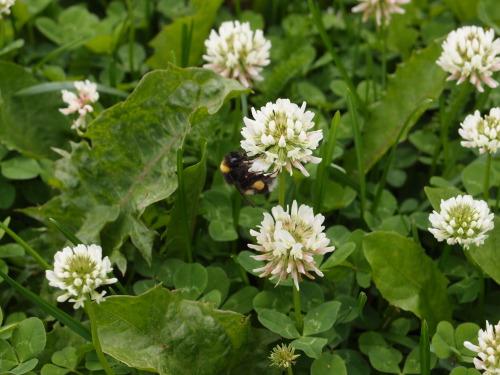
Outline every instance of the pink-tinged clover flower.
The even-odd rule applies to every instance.
[[[257,172],[280,172],[284,166],[288,172],[292,174],[292,167],[298,168],[305,176],[309,175],[302,163],[321,163],[321,158],[312,156],[312,151],[318,147],[320,141],[323,137],[322,130],[310,131],[315,125],[312,121],[314,113],[310,111],[305,111],[306,103],[299,107],[288,99],[278,99],[275,104],[270,102],[259,110],[251,109],[253,119],[244,117],[245,126],[241,132],[244,138],[241,142],[241,146],[250,157],[255,156],[250,170]]]
[[[479,111],[475,111],[474,115],[468,115],[465,119],[458,131],[461,137],[466,139],[460,143],[463,147],[472,148],[478,148],[480,153],[488,152],[492,154],[496,152],[500,146],[500,107],[490,109],[489,115],[481,117]]]
[[[272,207],[272,215],[264,212],[264,218],[259,228],[259,232],[251,229],[250,234],[256,238],[257,245],[250,244],[247,246],[263,254],[251,256],[255,259],[268,262],[264,267],[252,270],[256,272],[261,272],[260,277],[271,275],[270,279],[279,278],[278,282],[287,280],[291,276],[298,291],[300,282],[303,274],[311,279],[315,277],[308,272],[313,271],[322,278],[323,274],[317,267],[313,255],[322,255],[334,250],[335,246],[328,246],[330,241],[322,230],[326,227],[322,226],[325,218],[320,214],[315,216],[311,207],[304,205],[299,206],[295,200],[291,208],[284,211],[281,206]]]
[[[271,47],[271,42],[265,39],[262,30],[251,31],[249,22],[240,23],[239,21],[230,21],[222,23],[218,31],[212,30],[209,37],[205,42],[206,50],[206,54],[202,56],[207,62],[203,67],[214,71],[224,77],[239,80],[241,84],[247,87],[252,86],[252,81],[259,81],[263,79],[259,74],[265,66],[270,63],[269,56],[269,51]]]
[[[500,322],[494,326],[487,321],[486,322],[486,330],[480,329],[478,333],[478,345],[475,345],[468,341],[464,342],[465,347],[470,350],[478,353],[473,362],[477,370],[481,370],[485,371],[482,375],[496,375],[500,374]]]
[[[58,110],[65,115],[70,115],[77,112],[79,116],[72,124],[72,129],[81,130],[85,130],[86,126],[86,120],[85,118],[87,114],[93,112],[94,109],[91,104],[96,102],[99,98],[99,94],[97,91],[97,85],[87,80],[83,81],[77,81],[73,83],[77,91],[77,94],[67,90],[62,90],[62,100],[69,106]]]
[[[496,88],[500,84],[492,78],[493,72],[500,70],[500,57],[496,57],[500,52],[500,39],[494,39],[495,35],[492,29],[485,31],[482,27],[472,26],[465,26],[449,33],[446,40],[442,44],[443,51],[437,62],[445,71],[451,73],[447,80],[453,80],[458,79],[457,85],[468,79],[480,92],[484,91],[481,82],[492,88]]]
[[[100,293],[94,290],[101,286],[115,283],[117,278],[108,278],[108,274],[113,270],[108,256],[102,258],[102,247],[93,244],[89,246],[80,244],[73,248],[67,247],[55,254],[54,271],[46,270],[46,276],[49,281],[49,285],[62,289],[66,292],[57,298],[57,302],[64,302],[69,299],[69,302],[74,302],[74,308],[77,309],[83,306],[85,301],[89,298],[99,303],[104,301],[105,290]]]
[[[391,16],[391,13],[395,13],[404,14],[405,10],[399,5],[410,3],[410,0],[359,0],[360,4],[351,9],[355,13],[359,12],[363,12],[363,22],[366,22],[371,15],[375,14],[376,21],[378,25],[382,25],[382,19],[385,19],[385,24],[389,24]]]
[[[470,244],[482,245],[488,236],[486,232],[490,231],[494,226],[493,220],[494,216],[491,212],[486,202],[481,200],[474,200],[471,195],[463,195],[440,201],[440,212],[433,211],[429,216],[429,220],[432,226],[429,230],[438,241],[445,241],[451,245],[458,243],[465,249],[469,248]]]

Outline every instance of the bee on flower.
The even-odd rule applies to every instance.
[[[391,13],[395,13],[404,14],[405,10],[398,5],[406,4],[410,2],[410,0],[359,0],[360,4],[351,9],[355,13],[359,12],[363,12],[363,22],[366,22],[371,15],[375,14],[376,21],[378,25],[382,25],[382,19],[384,19],[386,25],[390,23]]]
[[[264,78],[259,74],[263,68],[270,63],[269,56],[269,51],[271,47],[271,42],[265,39],[262,30],[251,31],[249,22],[240,23],[239,21],[230,21],[222,23],[218,31],[212,30],[208,39],[205,41],[206,53],[203,57],[207,62],[203,67],[214,71],[224,77],[237,80],[246,87],[252,87],[252,81],[259,81]]]
[[[262,272],[261,277],[272,275],[270,279],[279,278],[278,282],[287,280],[291,276],[298,291],[300,282],[303,274],[311,279],[315,277],[308,272],[313,271],[322,278],[323,274],[317,267],[313,255],[320,255],[334,251],[335,246],[328,246],[330,241],[323,231],[324,216],[320,214],[314,215],[312,208],[306,205],[299,206],[295,200],[291,208],[284,211],[280,205],[272,208],[272,215],[266,212],[259,228],[259,232],[251,229],[250,234],[255,237],[258,245],[251,244],[247,246],[263,254],[251,256],[255,259],[268,262],[264,267],[252,270],[256,272]]]
[[[93,244],[89,246],[80,244],[73,248],[67,247],[55,254],[54,271],[46,270],[46,276],[49,281],[49,285],[62,289],[66,292],[57,298],[57,302],[64,302],[69,299],[69,302],[74,302],[74,309],[82,307],[87,299],[93,300],[99,303],[103,301],[106,291],[98,292],[96,290],[99,286],[112,284],[116,282],[117,278],[108,278],[108,274],[113,270],[108,256],[102,258],[102,247]]]
[[[97,85],[87,80],[83,81],[77,81],[73,83],[77,91],[77,94],[67,90],[62,90],[62,100],[69,105],[68,107],[59,109],[60,112],[65,115],[70,115],[74,113],[78,113],[78,117],[72,124],[71,128],[80,131],[84,131],[86,128],[86,115],[94,111],[94,109],[91,104],[96,102],[99,98],[99,94],[97,91]]]
[[[446,40],[442,44],[443,52],[436,63],[446,71],[452,74],[446,80],[454,80],[458,79],[457,86],[469,78],[470,83],[476,86],[478,91],[483,92],[482,82],[492,88],[496,88],[499,84],[496,80],[492,78],[492,74],[500,69],[500,57],[496,57],[500,52],[500,39],[494,39],[495,35],[492,29],[485,31],[482,27],[472,26],[465,26],[449,33]]]
[[[245,126],[241,132],[244,138],[241,142],[241,146],[250,157],[255,156],[250,170],[256,172],[281,172],[283,167],[292,175],[292,166],[298,169],[306,176],[310,176],[303,164],[308,162],[316,164],[321,162],[321,158],[312,156],[312,152],[318,147],[320,141],[323,137],[322,130],[310,131],[315,124],[312,120],[315,114],[310,111],[305,111],[306,103],[304,102],[301,107],[293,103],[288,99],[278,99],[275,104],[270,102],[259,110],[251,109],[253,119],[244,117]]]
[[[466,139],[460,143],[463,147],[472,148],[479,148],[480,154],[487,152],[494,154],[500,146],[500,107],[490,109],[489,115],[481,116],[479,111],[475,111],[474,115],[468,115],[463,122],[460,129],[458,131],[461,137]]]

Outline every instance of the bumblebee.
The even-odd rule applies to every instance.
[[[220,165],[221,172],[226,183],[230,185],[234,185],[246,200],[249,201],[244,195],[263,194],[268,193],[272,189],[275,178],[274,174],[268,174],[260,172],[255,172],[249,171],[252,163],[247,157],[246,154],[237,152],[231,152],[225,156]]]

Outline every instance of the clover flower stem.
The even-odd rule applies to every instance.
[[[245,93],[241,94],[241,109],[242,117],[248,117],[248,106],[247,97]]]
[[[283,171],[279,173],[278,180],[278,189],[279,197],[278,201],[280,206],[284,208],[285,208],[286,188],[286,176],[284,171]]]
[[[491,152],[487,152],[486,168],[485,171],[484,186],[483,199],[488,205],[489,203],[489,196],[490,182],[491,164],[492,156]]]
[[[287,374],[289,375],[293,375],[293,371],[291,366],[290,365],[287,369]]]
[[[478,313],[477,320],[479,322],[484,322],[484,301],[485,285],[484,275],[482,270],[478,263],[474,260],[469,250],[464,250],[465,257],[474,268],[478,275],[479,290],[478,293],[477,309]]]
[[[0,220],[0,229],[4,230],[7,234],[26,250],[41,266],[47,270],[48,270],[52,269],[50,265],[40,256],[36,250],[35,250],[30,246],[20,237],[13,231],[9,228],[2,222]]]
[[[420,364],[421,370],[420,375],[430,375],[430,349],[429,334],[428,325],[425,319],[421,323],[420,341],[419,345],[420,349]]]
[[[300,298],[300,292],[294,284],[293,287],[294,312],[295,314],[296,327],[299,333],[302,334],[303,330],[303,323],[301,311]]]
[[[386,60],[387,56],[387,39],[386,35],[385,18],[383,14],[382,16],[382,20],[381,25],[378,26],[379,39],[382,41],[381,70],[381,82],[382,90],[385,90],[386,86],[387,64]]]
[[[447,263],[449,256],[451,252],[451,247],[449,244],[445,243],[445,244],[443,247],[442,254],[439,259],[438,262],[438,268],[442,271],[444,271],[446,263]]]
[[[104,355],[99,339],[98,332],[95,315],[90,297],[90,294],[85,301],[85,309],[89,317],[91,327],[92,343],[93,341],[95,351],[102,366],[107,375],[115,375],[115,374],[109,365]]]
[[[183,154],[182,145],[177,151],[177,167],[178,189],[178,200],[182,217],[184,234],[185,234],[185,240],[188,262],[191,263],[193,262],[192,248],[190,238],[190,231],[186,208],[185,186],[184,183]]]
[[[236,19],[240,19],[241,13],[241,1],[239,0],[235,0],[234,2],[236,17]]]

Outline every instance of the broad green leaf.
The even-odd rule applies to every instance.
[[[444,359],[452,357],[454,353],[455,349],[455,335],[453,327],[450,322],[445,321],[441,321],[437,326],[436,332],[432,338],[432,345],[434,349],[435,354],[440,358]]]
[[[283,313],[287,313],[293,306],[292,301],[292,294],[289,288],[274,288],[269,290],[265,290],[261,292],[256,295],[253,301],[253,307],[256,312],[259,313],[264,309],[269,309]]]
[[[208,277],[206,269],[201,264],[195,263],[190,264],[186,263],[178,268],[174,278],[174,284],[176,289],[179,289],[179,294],[186,299],[195,300],[202,294],[206,287]]]
[[[464,354],[464,355],[473,357],[477,355],[477,353],[470,350],[465,347],[464,344],[465,341],[473,342],[475,343],[478,338],[478,333],[480,329],[478,325],[474,323],[467,322],[461,324],[456,328],[455,335],[455,339],[456,347],[460,353]]]
[[[480,194],[484,191],[484,183],[486,168],[486,163],[479,161],[470,164],[465,167],[462,171],[461,178],[467,193],[473,196]],[[493,167],[490,171],[490,181],[497,181],[497,173]]]
[[[253,298],[258,294],[258,289],[252,286],[245,286],[239,290],[228,298],[228,300],[223,304],[222,309],[234,311],[242,314],[246,314],[250,312],[253,308]]]
[[[253,329],[245,317],[238,313],[215,310],[211,304],[183,300],[179,295],[158,286],[139,297],[121,296],[111,296],[103,303],[95,306],[97,324],[102,347],[104,352],[134,368],[156,372],[162,375],[214,374],[226,371],[238,363],[247,352],[267,343],[257,344],[252,348],[247,347]]]
[[[416,347],[418,348],[414,348],[406,358],[403,369],[403,373],[408,374],[421,374],[420,363],[420,348]],[[430,370],[436,365],[437,357],[432,353],[430,353]]]
[[[301,337],[293,341],[289,344],[296,349],[302,350],[308,357],[313,358],[320,358],[322,350],[328,341],[326,338],[318,337]]]
[[[11,338],[12,345],[20,362],[24,362],[34,357],[44,349],[46,342],[46,333],[42,321],[34,316],[21,322],[19,325],[14,331]]]
[[[402,358],[401,353],[382,347],[377,347],[370,351],[369,356],[370,362],[375,369],[382,372],[386,373],[390,373],[399,374],[400,370],[398,365]]]
[[[24,374],[34,369],[38,362],[38,359],[34,358],[20,364],[8,372],[14,375],[19,375]]]
[[[211,290],[211,291],[203,295],[199,300],[201,302],[206,302],[213,303],[215,307],[219,307],[221,303],[222,299],[221,294],[218,290]]]
[[[305,336],[316,334],[327,330],[331,328],[335,322],[341,303],[336,301],[330,301],[324,303],[317,307],[309,311],[304,319],[304,323],[303,334]]]
[[[440,208],[441,200],[446,200],[455,197],[459,195],[466,195],[456,188],[439,188],[425,187],[424,190],[432,206],[432,208],[438,212],[440,212]]]
[[[355,243],[351,242],[347,242],[340,247],[335,249],[329,258],[321,265],[320,269],[323,271],[330,269],[340,264],[348,258],[352,253],[356,247]]]
[[[326,352],[325,352],[317,359],[315,359],[311,367],[311,375],[347,375],[347,370],[344,362],[340,356]]]
[[[203,141],[202,148],[202,156],[199,162],[183,170],[185,205],[185,215],[188,222],[187,226],[189,230],[188,237],[191,243],[195,226],[199,199],[205,183],[206,173],[206,140]],[[166,235],[165,233],[167,246],[166,257],[178,257],[187,260],[186,245],[186,235],[183,225],[171,225],[167,226]],[[181,206],[177,201],[170,214],[170,221],[181,224],[184,219]]]
[[[363,251],[372,269],[372,276],[376,286],[384,298],[392,304],[405,310],[411,311],[419,317],[428,321],[431,333],[440,320],[451,320],[452,305],[446,292],[448,281],[432,260],[427,256],[422,248],[412,240],[391,232],[373,232],[363,237]]]
[[[72,144],[72,153],[62,153],[63,158],[56,162],[57,174],[67,187],[62,193],[41,207],[26,209],[26,213],[40,219],[51,217],[62,223],[82,240],[87,241],[100,233],[101,241],[106,248],[118,248],[128,237],[150,263],[154,233],[146,227],[140,218],[146,207],[170,196],[177,189],[176,166],[176,152],[190,128],[218,110],[228,96],[242,93],[240,84],[203,69],[185,69],[169,66],[166,70],[150,72],[144,76],[128,99],[102,112],[90,125],[86,135],[90,140],[92,147],[86,142]],[[107,206],[111,215],[104,215],[105,220],[100,219]],[[107,224],[107,231],[101,230]]]
[[[234,228],[232,220],[228,217],[226,220],[216,219],[210,221],[208,229],[210,236],[216,241],[226,242],[233,241],[238,239],[238,234]]]
[[[8,342],[2,339],[0,339],[0,370],[1,372],[5,372],[17,365],[19,363],[13,349],[9,344]]]
[[[55,158],[57,154],[50,148],[68,148],[68,140],[70,133],[70,120],[59,112],[57,108],[64,107],[60,92],[49,93],[27,97],[14,97],[19,90],[35,85],[37,81],[24,67],[5,62],[0,62],[0,80],[2,87],[0,105],[0,138],[7,147],[21,152],[27,155],[35,155],[41,157]],[[50,130],[46,127],[50,123]]]
[[[438,97],[443,90],[446,73],[435,62],[441,53],[442,49],[439,43],[435,42],[425,49],[414,53],[408,60],[398,66],[394,75],[389,78],[386,93],[381,100],[369,109],[369,120],[365,125],[362,137],[362,141],[364,153],[365,171],[369,169],[384,155],[394,142],[401,128],[406,123],[407,118],[422,101],[429,98],[433,99]],[[422,108],[414,117],[408,125],[409,130],[426,108]]]
[[[151,58],[147,60],[147,64],[156,69],[161,68],[165,68],[170,61],[172,53],[174,53],[177,64],[181,63],[182,49],[187,47],[183,42],[182,36],[184,27],[190,28],[191,22],[193,26],[189,55],[188,66],[198,66],[201,57],[205,50],[204,42],[208,37],[218,10],[224,0],[190,0],[190,14],[183,17],[176,18],[174,22],[164,27],[149,44],[156,50]]]
[[[468,251],[474,260],[488,276],[489,276],[498,284],[500,284],[500,249],[497,245],[500,240],[500,219],[496,215],[494,218],[494,227],[491,231],[487,232],[488,237],[483,245],[478,246],[474,245],[471,245]]]
[[[295,326],[295,322],[288,316],[282,313],[275,311],[267,309],[262,309],[258,314],[258,318],[261,323],[267,328],[273,332],[280,334],[282,337],[290,339],[296,338],[300,336],[300,335]]]

